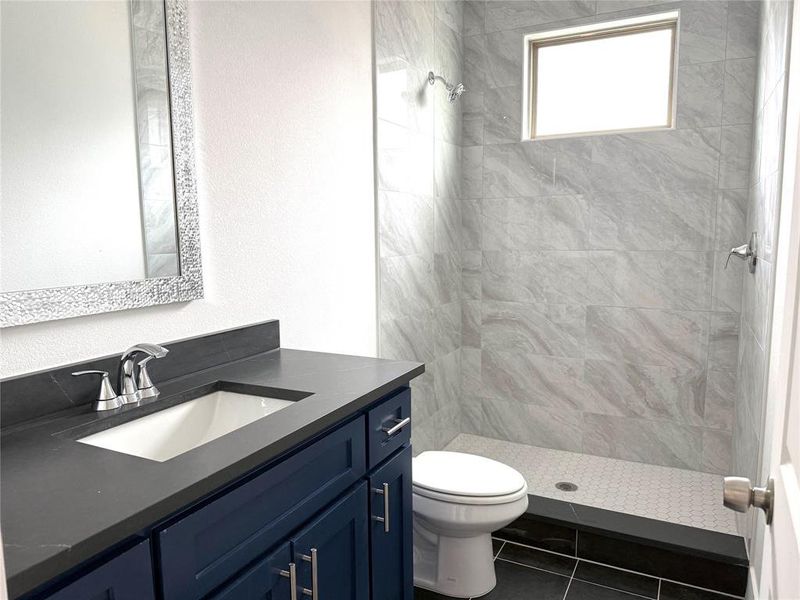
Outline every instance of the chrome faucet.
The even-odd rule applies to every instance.
[[[155,344],[145,343],[141,343],[133,346],[125,351],[122,355],[118,372],[118,381],[119,397],[123,404],[129,404],[139,402],[142,398],[142,394],[136,381],[134,375],[136,357],[141,354],[145,354],[150,358],[160,358],[164,356],[168,353],[168,349]],[[157,389],[155,394],[151,394],[147,397],[152,397],[157,394]],[[145,379],[149,382],[149,376]]]

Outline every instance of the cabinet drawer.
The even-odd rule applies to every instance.
[[[411,394],[410,389],[404,388],[388,398],[369,411],[367,416],[368,424],[368,441],[369,469],[373,468],[402,446],[410,441],[411,431],[410,415],[411,411]],[[409,420],[404,424],[405,419]]]
[[[210,600],[270,600],[274,598],[281,600],[289,600],[291,596],[290,580],[286,577],[281,575],[282,571],[288,571],[290,567],[291,555],[290,545],[288,542],[266,557],[248,569],[222,590],[212,596]]]
[[[149,541],[143,541],[129,550],[103,564],[59,591],[47,596],[47,600],[154,600],[155,598]]]
[[[361,417],[328,434],[308,447],[161,531],[157,535],[163,579],[163,596],[165,600],[182,600],[199,598],[223,583],[284,538],[358,480],[365,472],[364,418]]]

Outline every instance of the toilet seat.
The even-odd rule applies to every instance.
[[[527,494],[527,486],[523,477],[514,469],[502,463],[483,457],[471,454],[441,451],[427,451],[413,459],[412,473],[413,493],[432,499],[458,504],[485,505],[503,504],[516,501]]]

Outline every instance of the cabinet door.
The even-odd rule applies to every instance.
[[[290,579],[282,574],[283,571],[287,575],[290,568],[291,557],[290,544],[287,542],[274,552],[248,569],[220,592],[211,596],[213,600],[291,600]]]
[[[367,486],[365,481],[353,491],[324,512],[299,533],[293,540],[294,561],[297,565],[298,585],[313,592],[317,588],[312,600],[369,600],[369,564],[367,518],[368,509]]]
[[[388,600],[413,600],[412,508],[411,447],[407,446],[374,472],[370,478],[370,503],[371,519],[370,530],[371,552],[371,587],[373,599]]]
[[[48,600],[155,600],[149,541],[143,541],[136,546],[103,564],[59,591],[47,596]]]

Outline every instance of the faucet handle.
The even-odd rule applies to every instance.
[[[138,362],[139,369],[137,385],[139,391],[142,399],[158,397],[157,396],[161,393],[151,380],[147,367],[148,362],[158,357],[154,355],[150,355]]]
[[[93,410],[100,411],[112,410],[122,406],[122,402],[114,391],[110,381],[108,372],[100,370],[85,370],[83,371],[73,372],[71,376],[96,375],[101,375],[102,377],[100,388],[97,396],[93,404]]]

